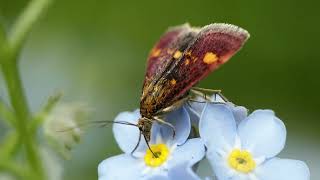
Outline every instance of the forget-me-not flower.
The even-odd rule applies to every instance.
[[[118,124],[114,124],[113,129],[116,141],[121,149],[124,153],[120,155],[111,157],[101,162],[98,168],[99,180],[124,180],[147,179],[156,180],[165,179],[172,180],[180,178],[194,180],[200,179],[194,172],[192,168],[195,164],[203,158],[205,154],[205,147],[200,138],[188,139],[190,133],[191,127],[190,119],[188,114],[184,107],[179,109],[168,114],[165,119],[175,127],[176,135],[173,137],[172,129],[164,125],[154,123],[152,127],[151,134],[150,147],[157,157],[148,149],[143,137],[142,138],[136,151],[132,155],[131,153],[138,141],[140,132],[137,127]],[[124,121],[136,124],[140,116],[139,111],[137,110],[133,112],[125,112],[121,113],[116,117],[115,121]]]
[[[276,117],[273,111],[269,110],[257,110],[237,124],[231,108],[226,105],[208,103],[202,113],[200,120],[199,129],[201,138],[204,142],[207,148],[207,157],[218,180],[238,180],[242,179],[249,180],[310,180],[310,173],[308,167],[304,162],[296,160],[275,158],[284,147],[286,138],[286,129],[284,124],[280,119]]]

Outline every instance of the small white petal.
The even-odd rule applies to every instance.
[[[310,178],[310,172],[308,167],[304,162],[297,160],[285,159],[275,158],[270,159],[272,160],[267,161],[263,164],[257,170],[257,177],[261,180],[309,180]]]
[[[240,137],[243,149],[247,149],[253,153],[254,157],[260,157],[260,156],[268,158],[273,157],[279,153],[283,148],[285,144],[286,136],[286,129],[284,123],[278,118],[274,115],[273,111],[267,110],[256,110],[238,125],[238,133]]]

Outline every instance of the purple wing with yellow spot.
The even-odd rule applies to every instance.
[[[187,92],[189,89],[202,79],[206,77],[209,73],[213,71],[229,60],[243,45],[249,37],[249,33],[245,30],[241,28],[234,25],[218,23],[217,24],[213,24],[203,27],[193,42],[189,46],[185,51],[183,55],[166,73],[163,77],[170,80],[174,79],[176,81],[175,86],[172,91],[175,91],[175,96],[180,96]]]
[[[179,99],[186,95],[190,88],[210,73],[229,60],[243,45],[249,37],[249,33],[245,30],[234,25],[218,23],[217,24],[213,24],[203,27],[194,39],[189,44],[188,48],[186,48],[180,58],[174,61],[174,63],[163,72],[158,80],[147,93],[151,97],[146,99],[142,104],[149,107],[153,104],[156,104],[155,110],[162,111],[160,110],[171,105]]]
[[[143,89],[147,88],[150,84],[155,78],[159,77],[162,72],[170,66],[172,58],[179,58],[182,54],[182,52],[187,48],[189,43],[193,40],[196,35],[195,30],[191,28],[188,24],[184,24],[176,27],[169,28],[167,32],[163,34],[159,41],[155,45],[152,49],[150,53],[147,61],[147,65],[145,77],[144,85]],[[179,52],[181,53],[179,56]]]
[[[169,49],[172,43],[176,41],[179,35],[190,28],[189,25],[185,24],[185,25],[178,26],[173,28],[170,28],[165,34],[164,33],[160,39],[154,46],[150,52],[148,57],[147,64],[146,77],[149,78],[153,77],[156,73],[161,65],[165,64],[166,61],[171,57],[173,52]]]

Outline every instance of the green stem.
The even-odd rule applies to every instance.
[[[13,112],[11,110],[0,97],[0,116],[7,124],[7,125],[11,126],[15,126],[16,124],[15,120],[15,116]]]
[[[32,0],[25,9],[20,15],[16,22],[14,24],[11,31],[9,33],[9,43],[14,53],[15,52],[19,52],[20,49],[22,45],[30,31],[33,26],[45,11],[48,7],[50,4],[51,0]]]
[[[7,47],[7,42],[6,33],[4,27],[1,23],[0,21],[0,65],[1,65],[5,58],[6,51]]]
[[[17,62],[19,53],[24,42],[32,27],[37,21],[50,4],[51,0],[31,0],[14,24],[7,37],[3,26],[0,23],[0,67],[2,70],[4,78],[5,79],[12,108],[15,115],[16,124],[14,124],[19,135],[19,141],[23,143],[26,153],[26,157],[33,177],[29,179],[41,180],[44,179],[44,174],[38,151],[37,150],[36,141],[33,136],[34,132],[31,133],[28,122],[32,117],[24,93],[18,69],[18,62]],[[6,110],[3,107],[2,110]]]
[[[17,64],[15,60],[9,60],[2,64],[2,69],[7,86],[10,98],[11,103],[16,115],[17,127],[17,131],[19,132],[20,138],[24,144],[26,151],[27,159],[31,167],[38,179],[42,179],[43,175],[43,172],[41,164],[34,141],[31,137],[27,127],[27,122],[31,117],[25,96],[24,95],[19,73],[18,70]]]
[[[10,131],[12,132],[8,132],[4,138],[2,139],[5,139],[1,142],[0,147],[0,157],[3,158],[9,158],[16,154],[17,150],[19,147],[20,146],[19,141],[19,134],[15,131]]]
[[[27,179],[25,178],[31,179],[31,177],[29,175],[22,166],[19,166],[10,161],[1,159],[0,162],[0,171],[5,171],[16,177],[20,179]]]

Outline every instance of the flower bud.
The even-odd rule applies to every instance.
[[[76,104],[72,103],[70,104],[60,104],[55,107],[49,115],[45,118],[44,127],[44,132],[50,144],[59,152],[66,158],[68,158],[71,150],[76,144],[80,142],[82,133],[83,134],[84,130],[82,127],[88,118],[89,114],[89,108],[82,104]]]

